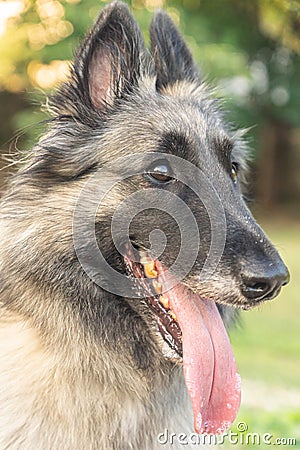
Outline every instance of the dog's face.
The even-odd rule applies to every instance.
[[[191,396],[202,398],[202,406],[193,400],[196,430],[216,432],[224,431],[235,416],[239,401],[236,373],[223,326],[218,318],[216,303],[225,319],[232,316],[225,307],[250,308],[277,295],[282,285],[288,281],[288,272],[277,252],[252,216],[243,200],[242,189],[245,167],[245,154],[241,133],[234,132],[224,121],[217,104],[201,81],[189,51],[169,18],[163,13],[156,14],[151,26],[151,58],[146,58],[140,31],[126,7],[115,3],[105,9],[82,45],[75,59],[71,80],[62,87],[55,100],[55,128],[40,144],[35,157],[27,171],[42,187],[44,195],[55,198],[61,193],[64,204],[69,202],[76,211],[76,203],[84,189],[88,194],[88,200],[73,228],[81,240],[77,256],[83,255],[82,268],[76,260],[76,277],[66,270],[65,282],[71,292],[75,285],[85,324],[108,341],[117,335],[119,348],[136,367],[151,369],[159,359],[184,364],[187,385]],[[86,280],[91,258],[90,239],[84,240],[87,222],[84,217],[90,207],[94,209],[94,229],[97,243],[105,260],[117,272],[128,280],[141,296],[123,295],[105,279],[104,284],[111,293],[105,293],[99,272],[99,287]],[[232,410],[221,417],[199,421],[200,414],[208,414],[208,409],[221,410],[218,394],[212,394],[212,406],[199,394],[200,384],[207,385],[199,371],[215,364],[230,372],[225,387],[231,396]],[[209,351],[208,362],[200,363],[193,339],[204,346],[221,348]],[[210,253],[214,258],[213,269],[208,276],[201,278]],[[113,222],[114,211],[128,201],[123,210],[118,221]],[[165,271],[177,261],[177,269],[170,275]],[[52,227],[55,232],[61,225],[57,223]],[[178,261],[180,246],[183,250]],[[51,266],[55,273],[55,260]]]
[[[249,212],[242,195],[242,186],[244,179],[246,152],[241,133],[232,131],[224,120],[216,102],[211,98],[208,90],[201,81],[189,51],[169,18],[162,13],[155,16],[150,29],[152,61],[153,68],[145,59],[143,42],[139,29],[129,13],[120,5],[114,8],[105,10],[85,40],[75,59],[73,81],[65,85],[57,97],[56,102],[61,119],[72,117],[93,128],[93,146],[80,158],[74,158],[73,177],[86,175],[120,158],[134,154],[144,154],[145,158],[135,162],[140,166],[135,177],[124,178],[122,186],[113,187],[103,202],[106,208],[99,207],[96,226],[99,231],[99,246],[102,240],[102,230],[111,228],[111,215],[118,205],[136,192],[150,188],[173,194],[184,202],[191,211],[197,223],[201,242],[193,266],[183,279],[186,284],[201,295],[220,304],[248,309],[266,300],[274,298],[288,278],[288,272],[275,249]],[[161,209],[148,206],[137,214],[132,214],[128,236],[119,236],[119,246],[125,245],[127,238],[138,249],[150,249],[149,237],[152,231],[158,228],[165,234],[166,245],[159,255],[161,262],[169,266],[176,260],[181,242],[181,231],[175,218]],[[212,233],[211,220],[208,207],[194,190],[192,180],[198,173],[190,171],[185,182],[180,181],[180,164],[169,160],[168,155],[177,156],[199,169],[203,175],[200,183],[206,183],[215,192],[222,207],[223,220],[226,224],[226,239],[220,260],[209,279],[201,282],[200,273],[211,250]],[[118,251],[112,252],[113,242],[109,237],[102,250],[105,257],[116,269],[122,271],[124,264]],[[180,216],[187,212],[177,207],[176,213]],[[219,225],[221,230],[223,222],[219,216]],[[99,148],[95,149],[95,143],[97,139]],[[62,164],[62,173],[67,168]],[[167,201],[173,203],[170,195]]]

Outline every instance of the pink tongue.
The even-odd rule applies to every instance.
[[[219,434],[225,432],[235,419],[240,405],[240,380],[230,342],[221,317],[215,304],[211,301],[205,300],[193,293],[181,283],[163,294],[169,299],[170,307],[175,313],[182,332],[183,348],[183,362],[185,381],[192,404],[194,416],[194,427],[196,432],[201,433]],[[164,274],[160,276],[166,287]]]

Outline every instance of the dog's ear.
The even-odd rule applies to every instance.
[[[64,85],[56,97],[56,107],[62,115],[65,109],[65,113],[80,116],[93,112],[102,114],[114,105],[116,101],[132,91],[133,87],[137,84],[140,73],[141,58],[144,48],[144,42],[139,28],[126,5],[115,1],[103,9],[98,19],[80,47],[75,57],[72,72],[71,80]]]
[[[150,28],[151,52],[154,59],[157,78],[157,88],[159,91],[168,85],[172,85],[177,81],[187,80],[192,81],[198,80],[199,74],[193,60],[192,55],[174,24],[168,15],[162,11],[158,11],[153,18]]]

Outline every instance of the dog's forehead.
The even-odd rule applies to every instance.
[[[234,145],[234,140],[226,129],[217,106],[211,107],[214,101],[203,96],[196,97],[183,95],[169,96],[148,93],[147,98],[136,98],[135,102],[126,105],[109,125],[115,126],[116,133],[110,133],[110,146],[113,138],[117,136],[114,147],[114,155],[119,150],[123,155],[126,149],[128,153],[136,153],[159,152],[173,154],[188,160],[197,165],[204,162],[216,159],[227,160]]]
[[[211,165],[213,160],[218,160],[222,163],[226,162],[230,157],[233,145],[229,137],[220,130],[216,130],[212,133],[206,133],[206,137],[196,132],[192,133],[190,129],[188,133],[183,130],[177,130],[173,129],[163,132],[159,140],[157,150],[160,152],[174,155],[187,160],[198,166],[203,167],[203,165]]]
[[[196,153],[206,155],[210,153],[218,156],[219,157],[229,158],[232,152],[234,145],[234,140],[221,129],[208,130],[205,135],[197,132],[197,130],[192,133],[190,129],[188,133],[184,132],[186,131],[173,129],[163,132],[158,144],[158,150],[163,152],[176,154],[179,156],[185,156],[193,155]]]

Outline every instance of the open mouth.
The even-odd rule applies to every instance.
[[[128,257],[125,257],[125,261],[128,273],[132,276],[138,288],[142,290],[144,297],[147,302],[148,306],[153,313],[156,320],[158,329],[163,339],[168,345],[171,351],[165,356],[169,356],[175,359],[181,359],[183,355],[182,348],[182,333],[175,313],[170,307],[170,303],[168,297],[163,294],[163,287],[162,283],[158,278],[157,264],[153,259],[149,257],[146,251],[141,250],[138,252],[139,256],[139,261],[134,261]]]
[[[149,308],[153,313],[157,325],[157,329],[162,338],[166,342],[178,361],[182,362],[186,386],[191,400],[194,416],[194,430],[199,433],[218,434],[225,432],[236,418],[240,403],[240,380],[230,342],[222,320],[216,305],[213,301],[204,299],[180,282],[170,287],[170,276],[166,268],[157,260],[152,259],[145,250],[138,250],[138,258],[134,258],[129,254],[124,258],[127,270],[140,290]]]

